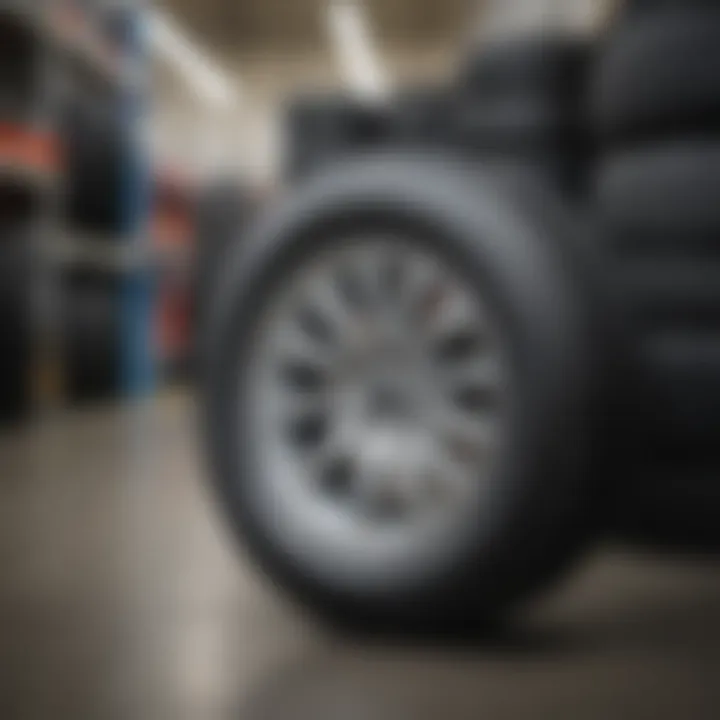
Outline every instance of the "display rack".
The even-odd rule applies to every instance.
[[[31,407],[63,399],[63,346],[68,340],[62,336],[63,281],[66,275],[79,269],[90,274],[115,276],[112,287],[117,287],[118,366],[117,393],[128,397],[149,393],[154,387],[154,361],[150,330],[152,311],[153,261],[146,224],[149,202],[149,156],[142,144],[148,91],[143,83],[145,58],[144,47],[145,10],[141,2],[93,2],[70,0],[0,0],[0,42],[8,53],[0,79],[6,86],[0,90],[0,223],[11,224],[18,241],[25,243],[31,260],[25,279],[28,290],[16,312],[28,313],[32,350],[21,374],[18,362],[17,377],[0,379],[0,384],[22,386]],[[90,103],[106,104],[122,116],[128,134],[118,205],[121,218],[117,225],[106,232],[79,227],[70,220],[65,207],[68,171],[61,129],[61,106],[70,97],[81,97]],[[110,13],[122,31],[110,36],[105,25]],[[0,310],[2,322],[14,324],[9,312]],[[20,195],[33,197],[26,206],[15,199]],[[29,413],[17,411],[9,419],[17,421]]]

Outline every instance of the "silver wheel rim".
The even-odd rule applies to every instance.
[[[483,511],[489,512],[497,464],[503,443],[507,413],[508,363],[496,322],[485,299],[447,263],[422,245],[400,238],[358,238],[326,248],[296,267],[261,313],[247,371],[242,374],[242,405],[248,436],[238,445],[253,458],[249,502],[255,503],[274,539],[304,572],[322,576],[332,582],[386,588],[422,576],[467,545],[467,535],[475,533]]]

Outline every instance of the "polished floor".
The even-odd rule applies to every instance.
[[[299,616],[231,545],[199,469],[190,403],[182,396],[170,396],[146,406],[76,413],[0,439],[0,719],[14,719],[246,720],[511,720],[523,718],[620,720],[707,719],[720,717],[720,573],[712,565],[646,558],[610,551],[599,552],[563,587],[532,610],[512,635],[492,641],[419,640],[401,643],[361,642],[335,637]]]

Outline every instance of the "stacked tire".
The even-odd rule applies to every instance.
[[[120,294],[119,282],[112,274],[77,270],[69,274],[66,280],[65,297],[65,360],[67,392],[69,398],[76,403],[85,403],[114,398],[118,395],[120,388],[121,329]]]
[[[80,92],[68,94],[60,111],[60,130],[64,160],[64,204],[65,220],[72,234],[76,234],[88,243],[98,245],[124,242],[126,219],[132,138],[115,96],[109,94],[99,97]],[[64,345],[67,395],[72,402],[83,403],[117,398],[120,391],[121,283],[117,271],[82,266],[63,273],[63,299]]]
[[[455,154],[470,155],[489,161],[511,162],[536,169],[566,189],[579,190],[588,157],[584,96],[590,52],[588,43],[578,37],[567,35],[534,35],[500,40],[483,47],[464,63],[456,79],[446,87],[432,86],[404,88],[385,105],[371,105],[340,95],[311,96],[297,99],[286,111],[284,132],[285,150],[285,176],[291,180],[301,179],[330,162],[383,147],[450,150]]]
[[[597,178],[597,205],[609,250],[631,350],[630,365],[634,371],[632,457],[646,466],[661,467],[675,477],[670,495],[678,502],[678,487],[687,491],[694,468],[720,467],[717,439],[720,428],[720,205],[717,194],[720,176],[720,3],[698,0],[635,0],[605,43],[592,90],[593,115],[603,151]],[[657,474],[650,472],[654,488],[659,485]]]
[[[576,189],[588,156],[586,121],[583,105],[590,51],[588,44],[580,38],[567,35],[534,35],[496,41],[481,48],[466,64],[459,82],[454,134],[461,147],[486,157],[496,156],[504,162],[511,160],[536,168],[566,188]]]
[[[384,114],[379,108],[341,94],[312,95],[295,99],[286,110],[283,131],[284,157],[284,176],[292,181],[304,178],[332,161],[348,157],[360,151],[374,148],[388,136]]]
[[[78,96],[70,99],[62,114],[62,134],[67,182],[65,191],[68,220],[73,226],[83,231],[109,237],[116,235],[123,230],[123,200],[126,196],[127,160],[129,139],[122,114],[112,101],[97,102],[94,98],[86,98]]]
[[[0,334],[2,341],[0,352],[0,426],[18,423],[27,417],[31,409],[32,346],[30,288],[31,260],[27,235],[14,226],[5,224],[0,232]]]
[[[453,145],[453,121],[456,110],[455,94],[452,89],[428,85],[409,88],[402,90],[393,99],[388,111],[388,126],[390,140],[394,146],[422,148],[447,148]]]

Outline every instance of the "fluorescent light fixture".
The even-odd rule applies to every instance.
[[[381,67],[371,39],[366,16],[362,4],[352,0],[331,0],[328,7],[327,19],[331,42],[345,81],[350,88],[359,95],[374,99],[385,97],[389,91],[387,77]]]
[[[166,14],[159,11],[154,11],[149,14],[149,35],[151,44],[157,55],[172,65],[203,102],[217,108],[226,108],[236,100],[237,95],[227,76],[193,43],[175,21]]]

